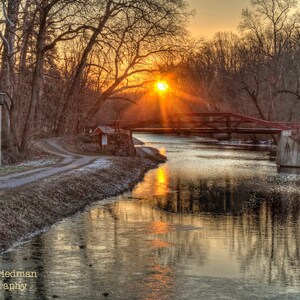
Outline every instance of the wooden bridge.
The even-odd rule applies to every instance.
[[[135,122],[123,120],[115,120],[108,125],[113,126],[117,129],[129,129],[135,132],[171,133],[182,134],[194,134],[225,133],[229,135],[233,133],[246,134],[278,134],[283,130],[287,130],[291,129],[300,132],[300,122],[282,122],[268,121],[240,114],[228,112],[210,112],[208,113],[179,113],[140,122]]]

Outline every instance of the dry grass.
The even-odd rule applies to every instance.
[[[121,193],[132,188],[143,176],[145,172],[151,168],[154,168],[157,164],[150,160],[137,158],[126,158],[113,157],[109,158],[111,165],[106,169],[92,169],[82,172],[76,170],[63,174],[51,177],[17,189],[0,191],[0,203],[1,207],[0,216],[0,245],[2,252],[15,242],[34,232],[42,229],[60,220],[81,210],[87,205],[103,198]]]

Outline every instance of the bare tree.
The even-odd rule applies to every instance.
[[[292,37],[299,26],[299,13],[294,11],[298,6],[298,1],[294,0],[251,0],[252,10],[246,9],[242,11],[242,21],[239,27],[246,36],[245,43],[249,45],[252,52],[256,54],[255,61],[251,61],[255,66],[259,62],[260,68],[252,68],[253,80],[256,88],[251,87],[244,81],[246,91],[255,104],[262,118],[269,119],[274,118],[275,107],[279,98],[279,91],[284,79],[285,68],[287,49],[290,45]],[[263,113],[259,103],[259,97],[267,98],[268,104],[264,103],[264,107],[268,106],[265,113]],[[263,85],[264,94],[260,93]]]
[[[38,115],[38,106],[40,103],[41,96],[43,92],[43,77],[45,59],[46,53],[54,48],[59,42],[72,39],[76,37],[78,33],[84,26],[80,25],[75,28],[72,27],[73,24],[69,23],[69,19],[73,19],[80,10],[80,1],[62,0],[44,0],[39,3],[36,0],[36,4],[38,11],[38,30],[36,43],[35,64],[31,85],[31,97],[29,105],[29,109],[26,118],[22,137],[21,148],[24,150],[33,136],[32,130],[36,127],[36,123]],[[58,34],[50,35],[50,30],[54,31],[57,29]]]
[[[11,115],[12,109],[14,104],[12,98],[14,93],[15,73],[14,75],[15,59],[15,44],[16,32],[20,2],[20,0],[8,0],[6,5],[5,0],[2,0],[1,3],[2,7],[3,17],[1,21],[5,26],[4,33],[0,31],[0,37],[3,43],[2,59],[1,63],[0,82],[1,90],[7,94],[7,101],[4,106],[3,123],[3,139],[5,143],[6,148],[14,154],[16,150],[14,139],[14,131],[12,127],[11,120]]]
[[[157,72],[159,64],[167,54],[175,57],[180,51],[181,46],[178,37],[185,34],[184,27],[189,14],[184,0],[127,0],[121,1],[101,0],[1,0],[0,37],[2,41],[0,48],[1,67],[0,80],[1,89],[9,94],[11,101],[10,109],[6,108],[5,126],[7,141],[12,148],[16,144],[22,151],[26,150],[31,140],[41,134],[63,133],[74,130],[80,117],[86,120],[92,118],[99,110],[106,100],[134,102],[131,97],[153,79],[150,74]],[[88,93],[93,94],[94,101],[84,98]],[[82,106],[84,102],[89,105]]]
[[[183,22],[187,16],[184,2],[180,0],[166,1],[153,0],[145,1],[136,1],[128,0],[121,3],[116,3],[112,1],[107,1],[104,12],[95,28],[91,26],[92,34],[83,52],[70,88],[67,93],[64,104],[58,118],[57,128],[57,132],[63,132],[66,128],[66,123],[71,124],[70,120],[66,122],[68,111],[70,112],[72,105],[78,101],[78,88],[82,87],[80,83],[84,70],[88,66],[90,71],[94,72],[96,68],[101,74],[101,78],[98,78],[101,86],[98,99],[86,114],[86,118],[90,118],[97,113],[103,102],[112,97],[121,97],[119,94],[127,90],[141,87],[145,84],[145,80],[137,80],[137,74],[142,78],[141,74],[146,73],[152,73],[155,69],[155,64],[151,65],[150,61],[156,57],[156,59],[165,52],[170,52],[175,50],[173,38],[182,32]],[[97,63],[93,63],[93,56],[97,51],[102,56]]]

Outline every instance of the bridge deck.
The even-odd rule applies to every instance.
[[[282,129],[260,128],[243,128],[231,129],[230,132],[228,128],[180,128],[179,132],[176,128],[133,128],[132,131],[135,132],[141,132],[162,133],[180,133],[184,134],[201,133],[205,134],[205,133],[209,134],[210,133],[231,133],[250,134],[280,134],[281,130]]]

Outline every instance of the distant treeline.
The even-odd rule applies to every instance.
[[[203,109],[212,110],[233,111],[253,115],[267,120],[286,121],[300,121],[300,25],[299,0],[252,0],[250,9],[243,9],[238,33],[218,33],[210,40],[199,42],[185,58],[185,60],[174,68],[177,75],[171,77],[176,79],[176,84],[189,93],[191,99],[198,98],[198,103]]]

